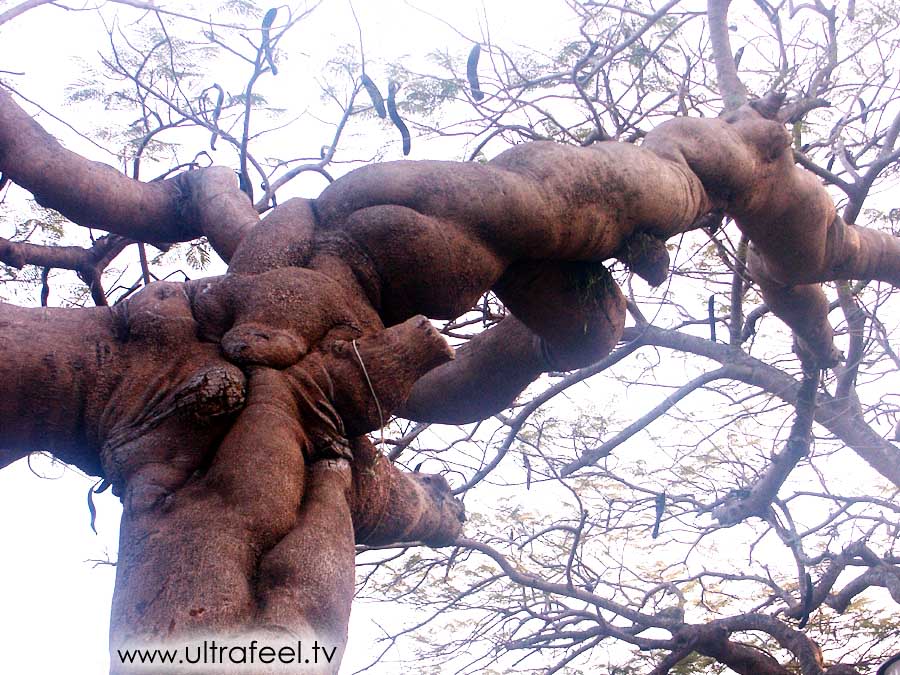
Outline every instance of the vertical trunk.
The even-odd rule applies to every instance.
[[[0,466],[34,450],[48,450],[60,459],[94,476],[102,473],[97,452],[97,430],[91,422],[115,385],[121,362],[121,349],[116,340],[114,322],[108,309],[45,309],[21,308],[0,302],[0,412],[2,444],[7,450],[0,451]]]

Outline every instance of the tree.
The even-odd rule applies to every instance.
[[[889,70],[848,88],[842,71],[869,65],[866,47],[894,49],[896,19],[879,7],[839,15],[860,42],[849,58],[838,56],[836,8],[758,5],[779,45],[780,64],[758,72],[762,90],[797,91],[749,98],[730,47],[726,2],[711,0],[706,16],[721,105],[692,80],[704,52],[683,47],[700,15],[675,12],[676,1],[650,12],[571,2],[581,19],[581,39],[564,47],[553,69],[518,61],[492,44],[470,52],[466,78],[409,79],[405,108],[393,83],[384,109],[410,144],[402,113],[455,96],[467,96],[483,120],[475,153],[504,133],[579,143],[521,142],[485,162],[374,163],[335,180],[314,200],[275,201],[278,190],[302,171],[325,172],[363,90],[379,113],[380,95],[364,64],[343,60],[353,82],[335,138],[316,162],[265,167],[250,150],[254,82],[277,67],[275,47],[299,17],[265,13],[247,58],[253,72],[241,96],[227,98],[222,86],[198,88],[166,33],[126,57],[116,47],[108,64],[136,93],[119,95],[141,111],[131,179],[61,148],[6,92],[0,93],[0,172],[72,222],[112,233],[86,250],[51,249],[10,241],[0,243],[3,262],[75,269],[89,284],[97,309],[33,309],[2,305],[2,465],[41,448],[110,484],[124,504],[111,647],[183,642],[213,636],[317,639],[329,647],[329,671],[343,652],[353,583],[353,543],[374,549],[411,541],[454,546],[452,553],[404,561],[403,579],[431,579],[437,563],[467,571],[474,556],[487,556],[500,569],[463,589],[437,588],[451,606],[473,601],[488,623],[477,624],[471,636],[540,655],[559,653],[558,671],[610,638],[652,653],[654,672],[704,672],[719,663],[741,673],[846,673],[869,662],[865,645],[854,645],[826,668],[819,646],[827,632],[825,605],[842,614],[863,589],[881,585],[898,600],[895,516],[898,450],[865,417],[895,414],[878,403],[864,409],[857,385],[861,369],[895,357],[878,311],[900,278],[900,248],[890,232],[854,225],[871,190],[900,157]],[[720,459],[684,453],[664,490],[610,464],[612,450],[689,395],[720,381],[746,383],[793,406],[789,435],[770,457]],[[509,536],[461,537],[462,510],[443,477],[401,471],[393,461],[433,422],[464,424],[493,416],[508,430],[493,456],[467,471],[460,495],[485,482],[511,450],[522,454],[526,490],[536,479],[569,491],[578,511],[575,520],[555,519],[542,529],[520,517]],[[552,453],[567,423],[537,411],[554,397],[650,345],[718,361],[614,436],[579,420],[573,457]],[[791,553],[796,574],[742,569],[730,576],[709,568],[687,576],[674,567],[655,578],[623,554],[613,581],[592,564],[595,533],[630,537],[641,528],[664,537],[673,521],[685,524],[690,548],[734,525],[774,533]],[[697,230],[707,232],[731,277],[724,321],[712,296],[703,319],[709,340],[647,318],[629,277],[627,299],[603,262],[614,258],[654,286],[668,280],[668,239]],[[137,241],[147,283],[146,247],[202,238],[229,265],[226,275],[181,283],[156,281],[109,307],[101,273],[112,257]],[[142,154],[160,133],[185,125],[199,126],[237,149],[239,182],[229,168],[198,168],[138,182]],[[814,420],[888,481],[865,496],[842,496],[809,455]],[[743,346],[768,311],[792,328],[802,372],[769,364]],[[867,135],[857,135],[846,109],[829,137],[808,133],[806,116],[852,88],[859,122],[879,118]],[[807,43],[786,36],[783,16],[814,13],[829,31],[818,61],[791,60]],[[414,423],[385,456],[365,438],[395,412]],[[472,306],[485,329],[452,351],[427,318],[450,321],[444,332],[455,337]],[[502,413],[543,372],[571,373],[506,415]],[[842,363],[827,315],[840,307],[851,339]],[[784,492],[801,463],[821,478],[815,490]],[[581,105],[582,118],[569,125],[548,108],[558,96]],[[726,582],[750,584],[755,597],[722,609]],[[804,152],[832,151],[845,168],[819,167]],[[848,195],[841,215],[815,172]],[[481,49],[492,57],[496,82],[479,81]],[[819,500],[816,526],[797,528],[809,517],[799,498]],[[675,314],[678,295],[667,295],[657,313],[664,321]],[[602,515],[585,505],[599,490],[609,506]],[[686,71],[672,88],[675,57],[684,56]],[[837,281],[838,299],[830,303],[820,284]],[[206,31],[208,42],[224,44],[219,23]],[[745,314],[744,303],[755,301],[754,283],[766,303]],[[480,670],[500,657],[488,653],[472,661]],[[868,628],[882,650],[877,611]],[[625,71],[635,75],[621,92],[614,83]],[[733,421],[731,444],[749,431]],[[728,326],[727,344],[714,337],[719,323]],[[844,582],[847,567],[863,567],[862,575]],[[721,107],[721,117],[687,115]],[[484,626],[499,620],[506,628],[491,634]],[[516,559],[527,550],[537,568]],[[817,611],[816,631],[802,630]],[[633,517],[650,506],[654,518]],[[263,197],[250,201],[260,179]],[[522,595],[494,590],[504,583]]]

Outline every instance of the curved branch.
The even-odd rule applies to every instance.
[[[89,249],[76,246],[51,246],[11,241],[0,237],[0,261],[15,268],[20,269],[26,265],[84,271],[90,270],[102,260],[112,254],[117,255],[130,241],[117,237],[104,237],[97,241],[93,247]]]
[[[190,172],[160,182],[142,183],[128,178],[109,166],[88,160],[64,148],[13,101],[10,93],[0,87],[0,171],[14,182],[32,192],[39,203],[56,210],[77,224],[102,229],[141,242],[186,241],[205,235],[218,253],[227,261],[245,234],[258,220],[255,210],[238,188],[232,172],[227,168],[217,167]]]
[[[727,19],[728,10],[731,0],[708,0],[708,15],[710,38],[717,75],[717,81],[723,100],[725,110],[729,111],[737,109],[747,101],[747,90],[738,75],[733,53],[731,49]]]
[[[592,464],[601,458],[609,455],[614,449],[653,422],[691,393],[718,379],[736,379],[739,368],[732,366],[726,366],[703,374],[680,387],[657,406],[621,431],[608,441],[596,448],[587,450],[577,459],[564,466],[561,470],[561,475],[565,476],[570,475],[579,469]]]
[[[775,456],[763,474],[754,484],[747,495],[733,501],[728,501],[713,511],[713,515],[722,525],[733,525],[751,516],[764,517],[783,484],[800,460],[809,454],[812,424],[814,416],[819,371],[805,372],[797,394],[796,415],[788,439],[782,452]]]
[[[701,637],[695,646],[695,651],[715,659],[740,675],[787,675],[791,672],[766,652],[752,646],[739,643],[719,635],[713,630],[704,633],[713,633],[712,637]]]
[[[791,405],[797,405],[800,385],[794,378],[778,369],[750,356],[738,349],[671,330],[650,326],[639,329],[627,328],[624,333],[625,339],[642,335],[645,343],[703,356],[725,365],[732,364],[740,367],[735,374],[735,379],[757,387],[775,395]],[[879,435],[855,413],[847,400],[833,398],[824,392],[819,392],[815,420],[854,451],[874,469],[896,486],[900,488],[900,449]]]

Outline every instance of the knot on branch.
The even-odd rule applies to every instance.
[[[623,244],[616,255],[629,269],[654,287],[661,285],[668,277],[670,262],[668,251],[664,240],[644,232],[634,232]]]
[[[272,368],[283,369],[296,363],[309,349],[303,338],[285,330],[251,321],[236,326],[227,332],[221,339],[222,349],[227,358],[237,364],[246,365],[264,365]]]
[[[755,499],[753,491],[749,489],[737,489],[731,491],[725,498],[722,504],[713,509],[712,516],[724,527],[731,527],[752,516],[763,518],[769,503],[759,499]]]
[[[127,301],[116,305],[112,310],[119,338],[123,342],[139,342],[162,347],[185,346],[186,341],[196,341],[197,326],[189,299],[183,284],[166,282],[157,282],[146,287]]]
[[[792,350],[799,360],[804,370],[810,370],[834,368],[845,360],[845,354],[834,345],[829,337],[818,341],[822,344],[814,346],[811,342],[795,332],[793,336]]]
[[[782,107],[786,98],[786,94],[782,92],[771,92],[764,97],[749,101],[748,105],[758,112],[764,118],[770,120],[774,120],[778,119],[778,114]]]
[[[405,402],[416,382],[429,371],[453,359],[453,352],[442,336],[424,316],[417,316],[395,326],[361,337],[357,340],[335,340],[328,343],[316,357],[322,371],[327,374],[329,397],[343,419],[349,436],[357,436],[383,426],[391,413]],[[313,363],[312,358],[309,366],[302,360],[298,367],[311,367]]]
[[[281,268],[254,275],[229,274],[225,277],[191,285],[190,292],[193,311],[199,325],[198,332],[206,340],[219,343],[226,358],[242,368],[265,367],[285,372],[304,421],[323,432],[313,439],[316,446],[329,447],[345,436],[354,437],[383,426],[392,411],[403,404],[416,381],[429,371],[454,357],[451,348],[425,317],[419,315],[386,329],[363,293],[315,270],[300,268]],[[349,454],[339,449],[337,457]]]
[[[237,368],[226,367],[214,367],[197,373],[174,393],[174,407],[177,412],[189,414],[196,419],[201,419],[230,414],[239,411],[243,406],[246,396],[245,378]]]
[[[730,635],[728,630],[722,626],[714,623],[700,625],[686,625],[675,632],[673,636],[675,643],[681,647],[693,650],[702,644],[709,645],[721,645],[725,643]]]
[[[363,436],[353,440],[354,464],[354,491],[352,503],[357,544],[377,545],[409,541],[420,541],[431,546],[452,545],[460,535],[466,518],[463,503],[454,497],[449,483],[441,475],[400,472],[386,457],[379,455],[375,447]]]

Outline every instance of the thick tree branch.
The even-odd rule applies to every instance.
[[[891,566],[882,562],[876,566],[870,568],[850,581],[839,591],[827,598],[824,602],[841,614],[845,612],[854,598],[872,586],[882,587],[887,589],[894,601],[900,604],[900,569],[896,566]]]
[[[700,635],[696,640],[695,651],[715,659],[741,675],[788,675],[789,671],[770,655],[759,649],[727,639],[721,630],[716,630],[717,626],[711,626],[712,630],[702,630],[708,627],[704,626],[700,628]]]
[[[142,183],[128,178],[109,166],[87,160],[65,149],[14,102],[8,91],[0,87],[0,171],[14,182],[32,192],[39,203],[56,210],[77,224],[101,229],[142,242],[186,241],[205,235],[218,253],[228,260],[239,242],[258,218],[248,199],[238,190],[235,178],[229,169],[218,167],[190,172],[160,182]]]

